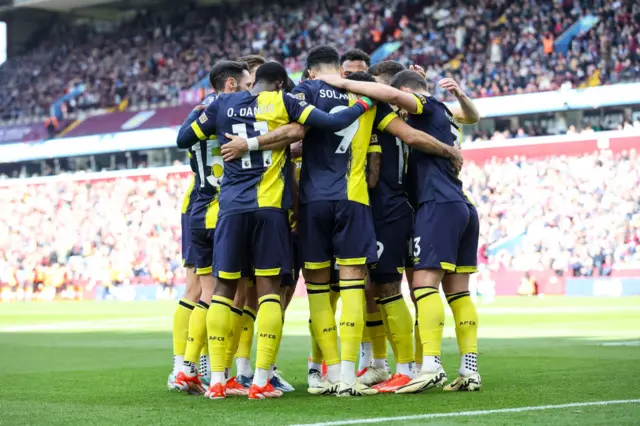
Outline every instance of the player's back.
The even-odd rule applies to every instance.
[[[349,200],[368,205],[369,201],[365,171],[367,151],[370,141],[372,129],[376,120],[376,107],[367,112],[345,129],[334,133],[318,128],[310,128],[303,140],[304,153],[300,181],[300,204],[307,204],[315,201],[332,200]],[[355,104],[358,99],[355,95],[329,85],[319,80],[307,80],[296,87],[292,93],[297,97],[328,113],[336,113]]]
[[[390,134],[376,130],[372,136],[372,144],[379,145],[381,153],[380,173],[377,185],[370,190],[371,205],[373,217],[376,222],[391,222],[411,211],[405,189],[406,173],[406,163],[408,159],[408,147],[399,139]]]
[[[468,202],[463,192],[462,183],[453,170],[450,161],[444,158],[430,155],[416,149],[412,149],[409,158],[407,187],[412,203],[419,204],[431,201],[439,203],[463,201]],[[428,134],[451,146],[459,144],[460,130],[447,106],[433,97],[420,94],[414,94],[420,107],[417,114],[410,114],[407,122],[411,126]]]
[[[214,199],[217,194],[224,165],[220,152],[220,145],[216,136],[212,135],[208,139],[199,141],[190,148],[188,153],[190,161],[190,166],[195,175],[194,189],[197,196],[200,200],[209,202]],[[217,94],[208,94],[200,105],[209,105],[217,99]]]
[[[260,208],[270,208],[287,209],[291,208],[289,160],[288,148],[276,150],[252,151],[245,154],[242,158],[225,163],[224,175],[222,179],[219,201],[220,207],[220,216],[254,210]],[[291,122],[283,100],[283,92],[264,92],[254,95],[246,91],[230,94],[219,95],[215,119],[218,138],[225,143],[224,133],[240,135],[245,138],[256,137]]]

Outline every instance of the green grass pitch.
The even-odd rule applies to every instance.
[[[174,302],[43,302],[0,304],[0,425],[92,425],[96,424],[121,425],[149,424],[270,425],[314,424],[354,420],[353,425],[369,419],[527,407],[618,400],[628,401],[620,404],[589,406],[582,405],[536,411],[473,413],[458,417],[451,416],[380,420],[377,424],[406,425],[424,424],[523,425],[640,425],[640,402],[640,388],[640,297],[618,298],[547,298],[500,298],[492,305],[479,304],[480,326],[480,346],[479,363],[485,389],[477,393],[446,393],[436,390],[410,396],[382,395],[365,398],[312,397],[306,393],[306,361],[309,349],[306,300],[295,299],[289,311],[278,366],[297,391],[278,400],[252,401],[241,398],[213,401],[166,391],[166,379],[172,365],[171,324]],[[443,351],[443,362],[451,381],[455,376],[459,362],[452,321],[448,316]]]

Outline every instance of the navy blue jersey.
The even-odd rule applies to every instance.
[[[412,149],[409,156],[407,186],[411,200],[416,205],[431,201],[442,203],[463,201],[468,202],[463,192],[462,183],[455,174],[448,159],[427,154],[417,149]],[[432,97],[414,93],[418,107],[417,114],[410,114],[407,123],[414,128],[430,135],[451,146],[459,145],[460,131],[454,119],[452,114],[446,106]]]
[[[217,195],[220,184],[220,179],[222,174],[223,162],[220,152],[220,145],[215,135],[212,135],[209,139],[200,141],[189,148],[190,167],[195,174],[195,181],[194,188],[196,193],[199,198],[210,201]],[[214,102],[217,98],[217,94],[213,93],[206,96],[201,105],[207,106]],[[188,119],[189,123],[193,120]]]
[[[178,146],[188,146],[195,141],[205,141],[215,134],[222,143],[226,143],[225,133],[234,134],[247,138],[257,137],[292,121],[310,125],[343,128],[347,126],[366,111],[366,104],[361,103],[337,115],[332,116],[319,111],[314,111],[314,107],[284,92],[265,92],[256,95],[246,92],[220,95],[216,101],[209,105],[201,115],[189,125],[182,125],[178,135]],[[291,209],[291,180],[289,150],[285,149],[247,152],[242,158],[225,163],[224,173],[221,180],[219,202],[221,219],[224,215],[240,213],[265,208]]]
[[[303,141],[303,155],[299,189],[301,205],[316,201],[333,201],[348,200],[369,205],[369,197],[366,176],[366,158],[373,129],[383,130],[391,120],[397,116],[388,104],[379,104],[376,108],[369,110],[349,126],[337,132],[319,128],[308,130]],[[298,85],[292,93],[301,100],[305,100],[325,112],[334,114],[355,104],[359,100],[355,95],[329,85],[319,80],[307,80]]]
[[[387,133],[376,130],[372,136],[371,144],[379,146],[378,150],[381,154],[380,173],[378,182],[375,188],[369,190],[373,217],[376,222],[391,222],[411,212],[405,188],[406,164],[408,159],[409,149],[401,140]]]

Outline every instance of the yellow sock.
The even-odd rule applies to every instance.
[[[226,364],[229,369],[232,367],[234,356],[238,348],[241,334],[240,329],[242,324],[243,316],[243,310],[233,307],[232,306],[230,317],[230,327],[229,340],[226,349]]]
[[[365,301],[364,297],[365,279],[351,279],[349,280],[340,280],[340,292],[342,300],[342,310],[340,324],[341,360],[354,362],[358,362],[360,344],[362,337],[364,325],[364,321]]]
[[[243,319],[240,334],[239,344],[235,354],[236,358],[243,358],[250,359],[251,355],[251,350],[253,342],[255,322],[256,318],[256,312],[247,306],[245,306],[243,312]]]
[[[338,284],[329,284],[330,288],[330,302],[332,310],[335,313],[337,309],[337,303],[340,298],[340,288]]]
[[[258,318],[257,323],[257,335],[258,333],[257,343],[256,368],[269,370],[275,359],[278,339],[282,332],[282,311],[280,303],[280,296],[276,294],[269,294],[259,298]]]
[[[185,361],[188,362],[198,363],[201,350],[204,345],[206,345],[207,329],[206,319],[209,305],[203,301],[199,301],[192,313],[189,322],[189,333],[185,353]]]
[[[173,328],[173,354],[177,356],[184,356],[185,354],[186,347],[189,329],[189,321],[196,304],[188,299],[181,299],[177,305],[174,315]]]
[[[477,343],[478,315],[474,304],[470,297],[470,292],[464,292],[447,295],[447,299],[452,311],[456,325],[455,329],[459,348],[461,355],[472,353],[477,353]]]
[[[414,361],[413,342],[412,335],[413,329],[412,318],[407,305],[401,293],[380,300],[380,310],[385,312],[392,338],[396,348],[396,363],[410,363]]]
[[[323,360],[323,355],[319,345],[316,339],[311,321],[309,319],[309,330],[311,338],[311,363],[322,364]]]
[[[444,324],[444,307],[437,288],[430,287],[422,287],[414,289],[418,313],[418,321],[420,329],[420,335],[423,347],[423,356],[440,356]]]
[[[211,370],[212,372],[221,373],[225,371],[226,365],[226,349],[230,328],[230,314],[233,301],[225,297],[213,295],[211,305],[206,319],[208,336]]]
[[[416,319],[414,328],[415,350],[415,362],[418,364],[422,364],[423,355],[422,340],[421,342],[419,323],[418,325],[418,320]]]
[[[334,365],[340,363],[340,356],[338,348],[337,333],[337,329],[334,312],[331,307],[329,285],[325,283],[318,284],[307,282],[307,290],[311,322],[316,340],[321,350],[327,365]]]
[[[379,311],[375,313],[366,313],[366,321],[365,328],[370,337],[374,359],[386,359],[387,355],[387,349],[384,325],[382,318],[382,313]]]
[[[281,320],[282,325],[281,328],[281,332],[277,339],[277,341],[275,353],[273,361],[274,365],[277,361],[277,359],[279,352],[282,340],[283,333],[284,329],[284,310],[281,311],[282,315]]]
[[[201,356],[209,355],[209,353],[208,344],[204,344],[201,350],[200,355]],[[205,319],[205,325],[206,323],[206,317]]]
[[[383,322],[385,333],[386,338],[391,346],[394,357],[397,361],[397,349],[390,330],[387,316],[386,311],[380,308],[380,298],[375,298],[376,303],[379,306],[382,320]]]

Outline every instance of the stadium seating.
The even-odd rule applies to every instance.
[[[231,6],[224,9],[194,9],[187,5],[166,16],[149,12],[139,13],[133,20],[106,34],[86,26],[57,25],[40,45],[24,56],[11,58],[0,69],[0,120],[11,120],[48,115],[50,105],[63,94],[83,86],[84,92],[64,105],[67,111],[176,102],[180,92],[206,77],[208,65],[220,58],[234,58],[243,54],[258,53],[284,62],[291,72],[301,70],[306,49],[315,44],[331,43],[344,50],[358,46],[370,52],[383,42],[398,40],[403,45],[392,57],[404,62],[426,65],[430,81],[449,74],[460,79],[465,90],[476,97],[554,89],[566,84],[604,84],[640,77],[640,5],[630,0],[537,1],[524,3],[503,1],[480,2],[441,0],[434,3],[420,0],[380,0],[368,2],[326,0],[322,2],[257,5],[249,13]],[[573,22],[591,12],[601,20],[593,29],[573,39],[567,56],[550,47],[546,54],[544,44],[560,36]]]
[[[559,156],[538,160],[515,158],[466,165],[462,177],[468,191],[477,202],[481,220],[480,258],[488,262],[491,268],[512,271],[555,271],[559,275],[575,276],[610,275],[613,267],[640,263],[640,161],[637,152],[614,154],[605,152],[578,157]],[[0,189],[0,207],[5,218],[0,233],[0,281],[19,276],[28,279],[34,268],[47,271],[57,264],[62,265],[70,280],[86,283],[154,282],[171,282],[184,279],[184,271],[180,264],[180,209],[188,173],[87,182],[63,181],[34,185],[12,185]]]

